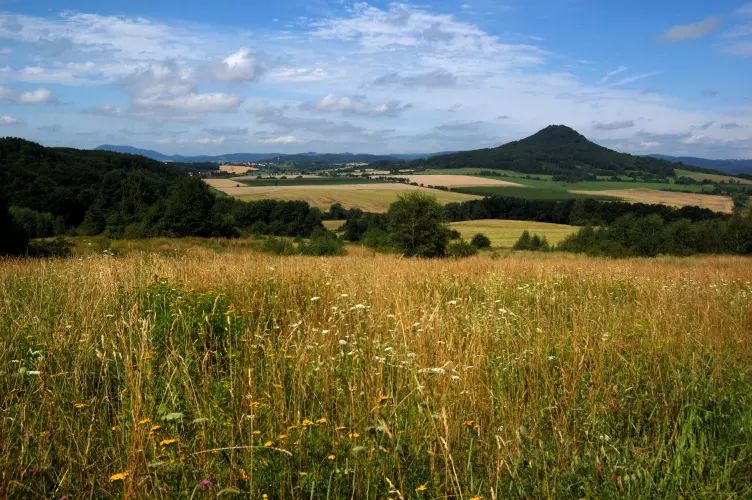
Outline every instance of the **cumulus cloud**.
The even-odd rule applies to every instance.
[[[634,127],[634,120],[625,120],[623,121],[601,122],[597,122],[593,125],[596,130],[607,131],[626,129]]]
[[[250,48],[241,48],[236,52],[210,65],[208,69],[208,74],[212,77],[220,81],[243,82],[252,82],[259,76],[260,70],[259,66]]]
[[[379,104],[370,104],[363,96],[339,97],[329,94],[316,104],[308,104],[303,106],[304,109],[311,109],[320,112],[333,112],[345,114],[360,115],[374,117],[395,117],[411,107],[410,104],[403,104],[398,101],[394,100]]]
[[[124,116],[127,112],[122,108],[108,103],[105,104],[88,108],[83,111],[84,113],[89,114],[101,116]]]
[[[457,84],[457,76],[443,69],[439,69],[434,71],[423,73],[403,75],[396,72],[386,74],[373,81],[373,85],[398,85],[408,87],[451,87]]]
[[[659,40],[665,43],[674,43],[703,37],[711,32],[720,26],[722,19],[720,16],[712,16],[698,22],[687,24],[673,26],[669,28],[660,36]]]
[[[41,88],[24,92],[5,87],[0,86],[0,100],[26,104],[37,104],[54,102],[54,98],[51,91],[45,88]]]

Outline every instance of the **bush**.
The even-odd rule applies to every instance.
[[[489,238],[485,235],[481,233],[477,233],[479,234],[474,235],[471,240],[470,244],[477,249],[486,249],[491,247],[491,242]]]
[[[365,246],[381,251],[388,251],[393,250],[393,246],[391,240],[387,231],[379,228],[369,228],[364,234],[361,241]]]
[[[525,230],[512,248],[516,250],[545,251],[550,250],[550,246],[546,238],[536,235],[531,236],[529,232]]]
[[[52,236],[55,231],[55,221],[53,215],[48,212],[39,212],[30,208],[13,206],[9,210],[12,217],[16,223],[25,231],[29,238],[42,238]]]
[[[72,249],[74,245],[72,242],[61,237],[59,237],[52,240],[37,240],[29,243],[27,249],[27,255],[31,257],[68,257],[72,255]]]
[[[328,231],[323,231],[319,230],[314,233],[308,243],[303,242],[299,245],[298,250],[302,255],[317,256],[338,256],[344,254],[344,243],[332,233]]]
[[[463,240],[458,241],[450,243],[446,249],[446,256],[453,258],[462,258],[471,256],[477,254],[477,248]]]

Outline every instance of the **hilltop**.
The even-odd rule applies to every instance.
[[[646,180],[673,177],[676,164],[662,159],[632,155],[615,151],[592,142],[584,136],[571,128],[563,125],[551,125],[524,139],[508,143],[497,147],[460,152],[414,161],[411,165],[432,168],[455,168],[471,166],[476,168],[503,169],[533,174],[545,174],[552,175],[562,180],[577,180],[594,179],[600,176],[614,177],[625,176]]]

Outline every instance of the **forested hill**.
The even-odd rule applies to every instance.
[[[32,209],[38,212],[51,214],[67,227],[78,227],[84,220],[90,208],[100,205],[131,204],[133,211],[151,205],[157,200],[165,197],[171,185],[182,176],[173,169],[161,163],[141,156],[121,154],[103,151],[91,151],[66,148],[48,148],[26,140],[15,138],[0,138],[0,160],[6,183],[4,189],[10,205]]]
[[[469,167],[495,169],[505,169],[534,174],[551,174],[562,180],[574,180],[591,179],[595,176],[630,176],[645,180],[659,178],[673,177],[676,164],[656,158],[637,156],[617,152],[593,143],[573,129],[563,125],[551,125],[531,136],[521,140],[508,143],[498,147],[461,152],[415,161],[411,165],[432,168],[454,168]]]

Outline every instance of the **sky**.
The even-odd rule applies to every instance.
[[[717,0],[499,0],[445,0],[410,2],[323,0],[234,1],[0,0],[0,136],[23,137],[46,145],[91,148],[101,144],[125,144],[172,154],[217,154],[235,152],[311,152],[420,153],[492,147],[527,136],[551,124],[566,124],[604,146],[635,154],[657,153],[715,158],[752,158],[752,2]]]

